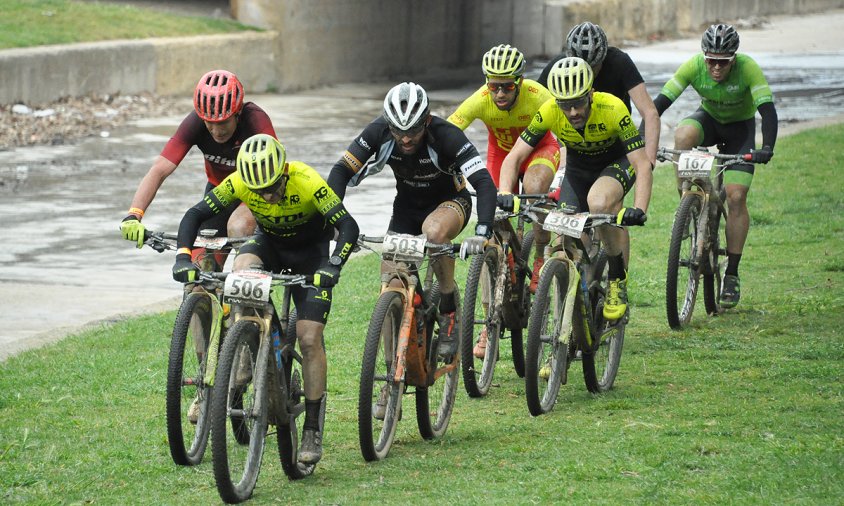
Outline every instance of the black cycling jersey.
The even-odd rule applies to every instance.
[[[593,87],[597,91],[610,93],[621,99],[626,105],[628,110],[632,110],[629,90],[636,86],[644,81],[638,69],[628,54],[613,46],[609,46],[604,60],[599,71],[595,77]],[[548,83],[548,75],[553,64],[565,57],[565,52],[553,58],[544,68],[538,80],[543,85],[547,87]]]
[[[328,179],[328,184],[339,197],[344,197],[347,186],[357,186],[365,177],[380,172],[386,165],[390,166],[396,179],[397,194],[395,201],[412,208],[421,209],[462,196],[468,198],[466,179],[475,188],[478,198],[478,223],[491,226],[493,222],[497,190],[477,150],[470,142],[461,129],[441,118],[433,116],[426,130],[425,142],[415,154],[407,155],[402,153],[392,135],[384,118],[380,117],[371,122],[348,147],[340,160],[334,164]]]

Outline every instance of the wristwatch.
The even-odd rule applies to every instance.
[[[492,230],[488,225],[484,224],[478,224],[475,228],[475,235],[483,236],[488,239],[492,237]]]
[[[342,265],[343,261],[341,257],[337,255],[333,255],[329,257],[328,261],[329,265],[339,267]]]

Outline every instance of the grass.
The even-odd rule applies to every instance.
[[[720,317],[706,317],[700,305],[689,330],[669,331],[664,316],[664,275],[669,231],[677,198],[668,166],[656,169],[654,198],[647,227],[633,229],[631,288],[632,316],[615,390],[598,397],[588,394],[575,368],[552,413],[534,419],[527,414],[522,381],[515,376],[508,352],[502,354],[491,395],[479,400],[467,398],[462,383],[450,427],[443,439],[425,443],[417,433],[411,398],[406,401],[395,445],[386,461],[369,464],[362,460],[357,443],[356,396],[365,329],[378,289],[377,257],[355,258],[343,272],[326,337],[329,365],[329,395],[324,458],[311,478],[290,483],[282,473],[272,436],[252,503],[319,504],[555,503],[644,504],[840,504],[844,495],[844,391],[842,387],[844,290],[841,258],[844,251],[839,140],[844,137],[844,126],[836,126],[781,139],[773,163],[758,168],[749,200],[753,223],[741,267],[743,296],[740,306]],[[58,504],[181,504],[218,502],[209,452],[201,466],[186,469],[171,464],[164,423],[165,371],[173,311],[116,323],[13,357],[0,365],[0,499],[5,503]],[[465,262],[457,276],[464,280]]]
[[[256,29],[228,19],[219,19],[172,14],[150,9],[104,2],[83,2],[68,0],[0,0],[0,49],[18,48],[54,44],[63,44],[122,39],[139,39],[153,37],[184,36],[236,32]]]

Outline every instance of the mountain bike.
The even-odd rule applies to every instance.
[[[601,246],[599,234],[595,227],[615,223],[617,216],[610,214],[568,213],[563,210],[553,210],[546,217],[543,228],[560,236],[552,241],[551,252],[542,268],[528,326],[525,384],[527,405],[531,414],[535,416],[552,411],[561,385],[567,383],[568,369],[572,361],[581,360],[586,388],[593,393],[603,392],[612,388],[618,370],[629,311],[620,319],[606,322],[603,316],[603,307],[608,288],[606,253]]]
[[[701,278],[703,279],[704,304],[708,315],[718,314],[723,311],[718,301],[724,271],[726,267],[726,240],[724,224],[727,218],[726,195],[723,185],[723,171],[732,164],[749,162],[750,155],[730,155],[711,153],[703,147],[690,150],[676,150],[659,147],[657,156],[660,161],[670,161],[677,166],[677,172],[681,182],[681,199],[674,218],[672,229],[667,263],[666,286],[666,313],[669,326],[675,330],[689,324],[694,310]]]
[[[482,254],[474,257],[469,266],[464,297],[462,330],[462,357],[461,365],[465,388],[470,397],[481,397],[487,394],[492,383],[495,366],[499,358],[499,348],[505,329],[509,330],[514,367],[518,376],[523,377],[525,373],[523,329],[527,326],[531,303],[529,283],[532,272],[531,254],[533,247],[533,231],[524,232],[525,225],[536,220],[534,209],[555,201],[543,194],[520,194],[518,199],[533,199],[515,213],[497,210],[493,227],[493,239]],[[473,351],[474,339],[482,335],[486,336],[486,350],[483,358],[476,357]],[[512,224],[511,218],[516,218],[516,228]]]
[[[266,439],[270,425],[277,428],[277,444],[282,468],[289,479],[299,479],[311,475],[316,465],[298,462],[299,435],[297,419],[305,410],[302,370],[302,356],[296,349],[295,322],[290,320],[290,291],[287,287],[294,285],[310,286],[312,276],[271,273],[259,270],[246,270],[229,273],[207,273],[213,279],[224,281],[223,300],[231,305],[232,322],[219,353],[211,402],[210,421],[214,476],[219,494],[224,501],[231,503],[242,502],[251,496],[258,478]],[[323,425],[326,402],[323,397],[319,423]]]
[[[358,406],[358,429],[361,452],[366,461],[382,460],[386,457],[392,445],[402,410],[402,398],[408,386],[414,388],[418,430],[424,439],[439,438],[446,432],[452,414],[458,383],[461,338],[457,335],[458,349],[453,356],[442,359],[438,352],[439,339],[435,327],[439,314],[439,287],[433,280],[433,270],[428,262],[424,283],[420,284],[419,271],[425,263],[444,255],[453,255],[461,245],[427,243],[425,237],[389,233],[380,237],[360,236],[358,245],[375,251],[373,244],[381,244],[381,255],[387,270],[382,273],[381,291],[369,323],[362,361]],[[457,306],[455,332],[460,333],[460,300],[456,290]]]
[[[185,294],[176,317],[171,339],[168,366],[166,392],[166,422],[169,448],[172,459],[177,465],[196,465],[200,463],[206,450],[210,429],[209,419],[210,397],[218,352],[228,321],[225,317],[227,312],[222,302],[222,282],[206,276],[194,283],[185,283]],[[207,272],[221,269],[220,259],[243,243],[247,238],[213,237],[215,231],[202,230],[194,243],[194,249],[200,249],[195,256],[198,267]],[[176,249],[176,234],[148,231],[145,235],[145,244],[160,252]]]

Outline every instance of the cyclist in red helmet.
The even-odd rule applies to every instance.
[[[141,181],[132,200],[127,216],[123,220],[120,227],[124,239],[136,242],[139,249],[143,244],[145,227],[141,222],[145,212],[165,179],[172,174],[193,146],[198,147],[204,156],[207,181],[203,196],[236,170],[237,154],[242,143],[251,136],[262,133],[277,137],[270,119],[266,112],[252,102],[244,102],[244,89],[236,75],[226,70],[213,70],[202,76],[194,90],[194,110],[185,118]],[[228,209],[202,224],[201,229],[215,229],[218,236],[242,237],[252,235],[256,226],[256,222],[250,211],[241,204]],[[218,258],[216,262],[221,263],[225,258]]]

